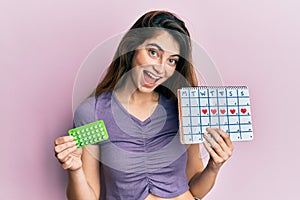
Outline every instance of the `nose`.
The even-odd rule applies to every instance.
[[[156,73],[161,74],[165,71],[165,68],[166,60],[162,58],[158,59],[158,60],[153,66],[153,67],[156,72]]]
[[[163,65],[159,64],[157,64],[153,66],[154,69],[157,74],[162,74],[164,70],[164,69]]]

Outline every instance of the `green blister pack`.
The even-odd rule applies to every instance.
[[[90,144],[94,144],[108,139],[109,137],[103,120],[99,120],[82,126],[71,129],[68,132],[69,135],[73,136],[75,141],[76,141],[76,146],[79,148],[81,148]]]

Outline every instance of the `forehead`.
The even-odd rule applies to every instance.
[[[142,45],[142,46],[146,46],[148,44],[156,44],[160,47],[161,47],[163,51],[169,52],[173,54],[179,54],[180,52],[180,47],[178,42],[174,39],[172,35],[165,31],[161,31],[153,37],[146,40],[145,41]]]

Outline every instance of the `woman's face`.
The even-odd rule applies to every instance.
[[[178,42],[167,32],[163,31],[152,38],[148,39],[142,44],[137,48],[133,61],[132,79],[136,87],[142,92],[152,92],[157,86],[161,84],[165,81],[172,76],[176,68],[176,65],[179,59],[180,48]]]

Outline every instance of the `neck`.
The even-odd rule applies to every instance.
[[[149,102],[158,101],[159,97],[158,93],[153,91],[154,92],[146,93],[141,92],[137,89],[133,90],[129,90],[131,89],[127,87],[122,87],[115,91],[115,93],[119,100],[124,103],[134,103],[141,104],[145,102]]]

